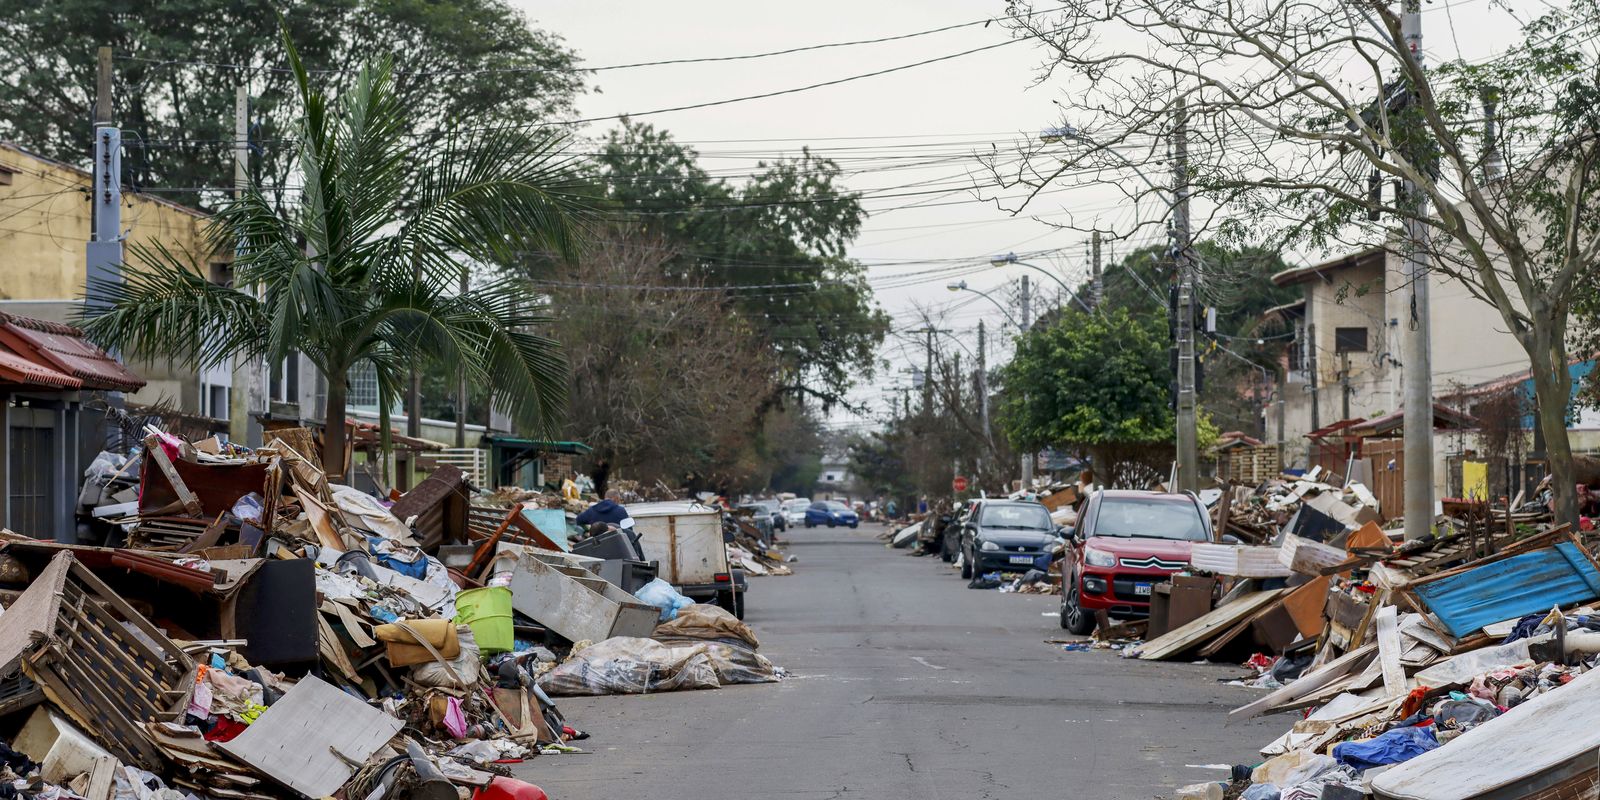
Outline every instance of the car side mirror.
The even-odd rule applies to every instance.
[[[1222,543],[1236,545],[1243,544],[1243,540],[1232,534],[1224,534],[1221,539]]]

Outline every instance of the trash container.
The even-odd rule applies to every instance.
[[[456,598],[456,622],[469,625],[480,650],[485,654],[512,651],[514,647],[514,628],[512,618],[512,591],[502,585],[461,591]]]

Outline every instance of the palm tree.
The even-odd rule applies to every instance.
[[[256,185],[218,212],[212,230],[218,251],[234,250],[234,286],[217,286],[162,246],[132,250],[139,264],[125,267],[124,281],[96,284],[108,301],[84,310],[84,326],[92,339],[137,356],[186,360],[204,367],[223,364],[240,354],[277,363],[295,351],[306,355],[327,379],[323,463],[332,477],[345,474],[346,404],[352,367],[376,373],[384,439],[390,430],[387,409],[397,400],[407,371],[419,360],[434,359],[491,384],[496,402],[526,429],[548,436],[565,402],[567,368],[558,343],[533,331],[548,321],[521,285],[504,279],[457,291],[464,272],[472,262],[505,262],[531,250],[569,259],[574,254],[582,209],[579,175],[559,136],[512,129],[478,129],[473,135],[447,134],[425,147],[412,137],[408,111],[395,95],[389,63],[366,68],[347,92],[331,103],[313,83],[291,44],[287,48],[305,110],[299,133],[300,202],[285,216],[276,212]]]

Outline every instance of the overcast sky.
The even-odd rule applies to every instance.
[[[946,284],[959,279],[1004,301],[1023,273],[1055,290],[1049,281],[1023,267],[991,268],[986,259],[997,253],[1041,254],[1029,260],[1055,270],[1072,286],[1087,273],[1083,233],[1058,230],[1029,216],[1013,216],[965,189],[984,174],[974,154],[1015,143],[1063,120],[1051,100],[1061,97],[1061,85],[1030,86],[1043,53],[1022,41],[877,77],[776,97],[643,117],[702,151],[702,165],[719,175],[750,167],[756,158],[797,153],[803,144],[839,160],[851,188],[865,193],[870,217],[850,253],[867,264],[878,299],[900,330],[919,327],[918,305],[937,307],[951,333],[942,346],[974,352],[979,318],[993,331],[1007,322],[1001,311],[976,293],[947,291]],[[689,0],[597,3],[592,0],[520,0],[536,26],[562,35],[588,66],[763,52],[826,43],[894,36],[979,20],[1004,11],[1003,3],[948,0],[821,0],[800,4]],[[896,41],[742,61],[603,71],[593,77],[600,90],[577,101],[582,118],[639,112],[782,90],[909,64],[1006,42],[1009,33],[995,25],[973,26]],[[1495,9],[1496,0],[1452,0],[1424,4],[1425,44],[1430,55],[1473,59],[1493,54],[1515,38],[1506,12]],[[1132,213],[1112,190],[1085,188],[1048,196],[1028,213],[1116,224]],[[890,365],[857,395],[879,412],[909,378],[900,371],[921,359],[921,337],[891,336],[882,350]],[[1545,0],[1510,0],[1511,13],[1535,14]],[[1006,358],[1005,333],[991,338],[990,363]],[[842,428],[871,422],[838,416],[830,424]]]

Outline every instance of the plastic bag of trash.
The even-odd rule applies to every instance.
[[[552,696],[635,694],[664,691],[718,688],[720,684],[716,668],[704,642],[689,646],[674,646],[648,639],[629,637],[614,637],[575,651],[567,660],[539,678],[539,687]]]
[[[1272,784],[1276,786],[1294,786],[1312,779],[1323,773],[1334,769],[1338,766],[1334,758],[1305,751],[1294,751],[1270,759],[1255,768],[1250,777],[1253,784]]]
[[[735,640],[745,643],[751,648],[759,648],[759,641],[751,628],[732,614],[718,606],[694,603],[680,609],[675,618],[658,625],[655,632],[656,638],[678,637],[707,640]]]
[[[719,642],[703,642],[702,646],[714,670],[721,685],[774,682],[780,680],[776,669],[770,660],[751,649],[735,643]]]
[[[680,610],[694,604],[694,601],[676,591],[673,586],[660,578],[656,578],[638,589],[634,594],[643,602],[661,609],[661,613],[658,622],[666,622],[675,618]]]

